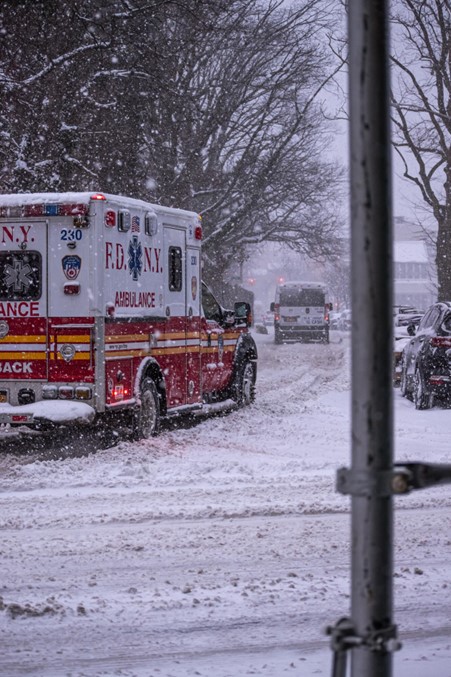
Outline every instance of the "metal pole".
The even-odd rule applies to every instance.
[[[356,636],[363,639],[363,643],[351,649],[351,677],[392,677],[392,654],[388,648],[390,639],[395,633],[392,623],[393,523],[393,499],[384,479],[393,468],[393,429],[391,372],[392,356],[392,285],[391,176],[389,117],[388,23],[388,0],[348,0],[350,115],[352,302],[352,435],[351,501],[352,555],[351,617]],[[360,482],[367,490],[353,490]]]

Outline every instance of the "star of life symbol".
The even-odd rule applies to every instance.
[[[139,241],[137,236],[133,236],[129,244],[128,249],[128,264],[129,270],[133,280],[137,282],[139,275],[141,275],[143,265],[142,260],[142,247]]]
[[[33,283],[32,273],[32,269],[29,263],[24,263],[21,259],[16,259],[13,255],[12,260],[12,265],[8,264],[5,266],[4,281],[8,289],[12,287],[14,292],[21,293],[26,292]]]

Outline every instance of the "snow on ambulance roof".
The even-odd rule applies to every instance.
[[[89,192],[71,192],[49,193],[30,193],[0,194],[0,207],[5,207],[37,204],[62,203],[73,203],[88,204],[92,201],[100,201],[104,200],[118,204],[122,207],[133,209],[143,209],[147,211],[164,212],[170,209],[171,212],[176,212],[181,215],[198,217],[197,213],[186,210],[175,208],[170,208],[163,206],[128,197],[105,193],[96,193],[94,190]]]

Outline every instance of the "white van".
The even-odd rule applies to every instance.
[[[279,344],[285,341],[292,340],[302,341],[307,340],[314,340],[329,344],[329,315],[330,305],[326,303],[326,286],[316,282],[288,282],[277,286],[276,291],[275,302],[271,304],[271,309],[274,313],[275,344]]]

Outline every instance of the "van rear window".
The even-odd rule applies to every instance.
[[[322,290],[308,289],[301,290],[297,289],[281,290],[280,295],[280,306],[290,306],[294,307],[301,306],[324,306],[325,302],[325,294]]]
[[[8,251],[4,252],[0,252],[0,301],[17,301],[21,300],[30,301],[40,299],[42,291],[42,258],[40,253],[36,251]]]

